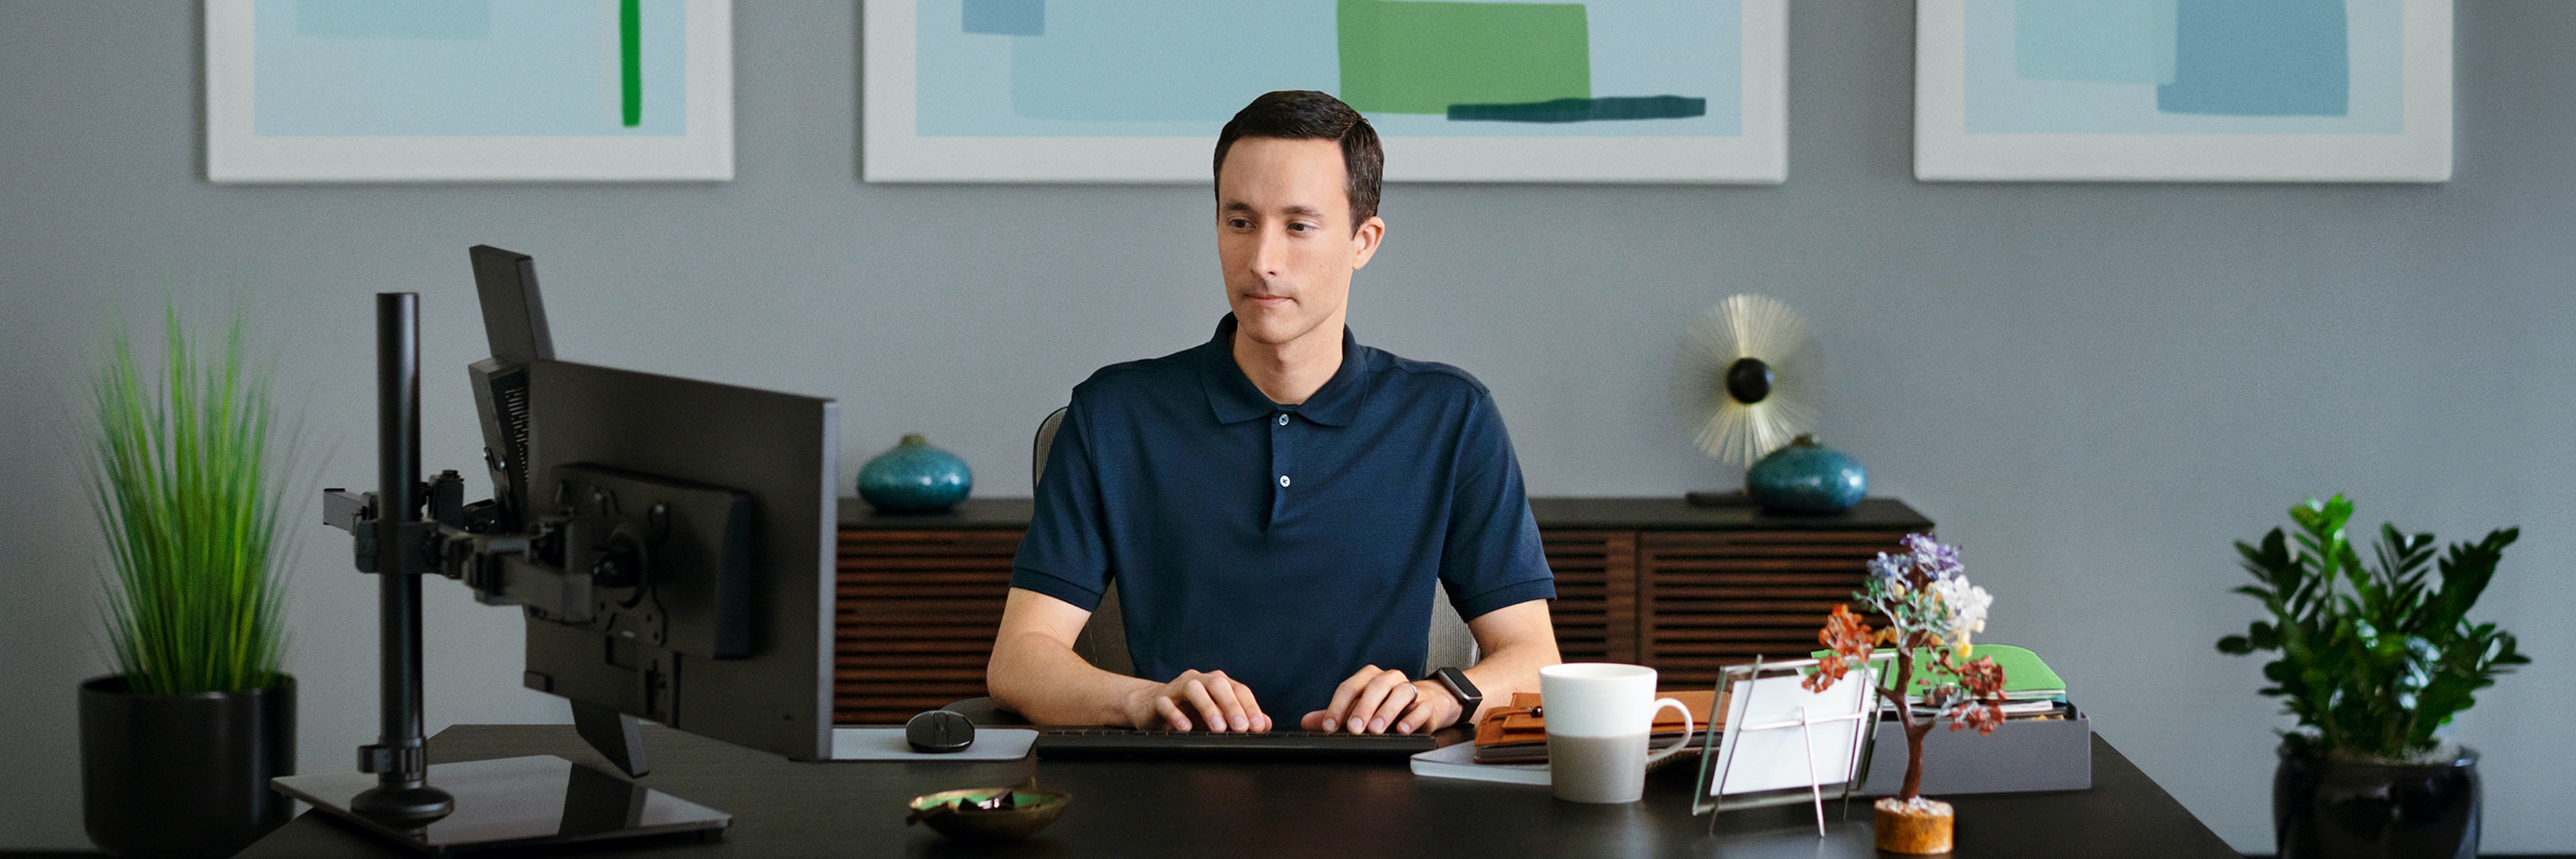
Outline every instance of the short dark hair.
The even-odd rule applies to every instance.
[[[1346,169],[1346,190],[1354,228],[1377,214],[1382,184],[1383,153],[1375,130],[1361,114],[1330,94],[1309,90],[1286,90],[1264,93],[1240,111],[1223,127],[1214,151],[1214,175],[1220,181],[1222,168],[1231,146],[1242,137],[1257,137],[1295,140],[1318,139],[1338,142]]]

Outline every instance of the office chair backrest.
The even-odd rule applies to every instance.
[[[1115,673],[1133,676],[1135,671],[1125,638],[1117,585],[1114,579],[1104,591],[1101,601],[1077,637],[1073,650],[1093,666]],[[1476,642],[1464,619],[1447,600],[1436,595],[1429,633],[1427,661],[1423,672],[1442,667],[1467,667],[1473,665],[1479,655]],[[1052,445],[1068,408],[1058,408],[1042,420],[1032,443],[1032,489],[1042,481]]]
[[[1124,636],[1123,616],[1119,605],[1117,584],[1113,580],[1104,591],[1101,601],[1078,634],[1073,648],[1077,655],[1094,666],[1114,673],[1133,676],[1134,669]],[[1032,490],[1043,480],[1046,462],[1068,408],[1059,408],[1048,415],[1041,423],[1033,440],[1032,463]]]

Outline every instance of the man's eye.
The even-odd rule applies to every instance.
[[[1248,220],[1238,218],[1227,221],[1227,225],[1232,228],[1239,229],[1249,228],[1251,225]]]

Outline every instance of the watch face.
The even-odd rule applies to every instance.
[[[1481,700],[1480,692],[1462,672],[1455,668],[1444,668],[1437,671],[1436,675],[1450,688],[1453,693],[1463,701],[1473,703]]]
[[[1453,667],[1438,669],[1434,674],[1451,693],[1460,701],[1462,708],[1458,724],[1464,724],[1471,721],[1475,716],[1475,712],[1481,704],[1481,695],[1471,681],[1458,669]]]

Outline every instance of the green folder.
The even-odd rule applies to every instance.
[[[2064,682],[2048,665],[2029,649],[2011,645],[1977,644],[1971,646],[1968,660],[1989,656],[2005,673],[2005,699],[2010,700],[2040,700],[2061,697],[2067,694]],[[1929,679],[1919,673],[1914,679],[1912,691],[1918,695],[1932,687]],[[1918,665],[1930,661],[1930,651],[1918,651]],[[1811,655],[1819,658],[1830,655],[1832,651],[1818,650]],[[1879,653],[1893,652],[1893,648],[1880,648]]]

